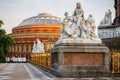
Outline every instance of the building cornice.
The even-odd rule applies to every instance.
[[[120,24],[116,24],[118,25],[114,25],[104,26],[99,26],[98,29],[104,29],[115,28],[120,27]]]

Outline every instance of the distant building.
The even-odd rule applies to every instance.
[[[115,13],[116,16],[113,23],[115,25],[120,24],[120,0],[114,0],[115,4],[114,3]]]
[[[120,44],[119,46],[120,42],[120,0],[116,0],[114,1],[115,3],[114,8],[115,6],[115,12],[116,16],[112,24],[111,25],[103,26],[99,26],[98,29],[99,29],[98,32],[99,35],[102,39],[105,44],[111,49],[115,49],[120,50]]]
[[[54,45],[55,43],[58,39],[60,35],[60,23],[61,19],[57,17],[50,15],[52,14],[46,13],[42,13],[35,16],[31,17],[24,20],[16,27],[15,26],[12,30],[12,33],[10,35],[13,37],[14,41],[13,45],[11,46],[9,51],[7,55],[5,56],[10,57],[26,57],[27,61],[28,60],[30,59],[30,55],[32,51],[32,46],[33,48],[34,41],[36,41],[36,38],[40,38],[39,39],[44,45],[45,52],[50,52],[50,50]]]

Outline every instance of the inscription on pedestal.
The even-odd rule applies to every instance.
[[[67,64],[76,65],[93,65],[91,66],[96,65],[103,65],[103,54],[101,53],[89,53],[91,54],[87,53],[64,53],[64,65],[69,65]]]

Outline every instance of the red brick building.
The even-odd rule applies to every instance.
[[[12,31],[12,33],[10,35],[13,37],[14,41],[13,45],[11,46],[9,51],[7,55],[7,57],[18,57],[16,58],[22,57],[26,57],[27,61],[28,60],[30,59],[30,55],[32,50],[33,42],[36,41],[36,38],[39,38],[42,43],[44,44],[45,52],[50,52],[50,50],[58,39],[60,35],[60,23],[61,19],[57,17],[50,15],[52,14],[46,13],[41,13],[36,16],[28,18],[22,21],[18,26],[13,28]]]

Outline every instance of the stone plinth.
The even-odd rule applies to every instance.
[[[50,72],[56,75],[56,76],[71,77],[97,77],[110,76],[109,63],[109,49],[105,46],[101,44],[88,44],[72,43],[66,43],[68,44],[62,43],[64,44],[57,45],[53,48],[51,54],[52,52],[52,66],[50,70]]]
[[[79,45],[79,43],[86,44],[101,44],[102,42],[100,38],[87,39],[74,38],[67,38],[62,40],[64,41],[61,43],[76,43],[74,44],[78,43]]]

